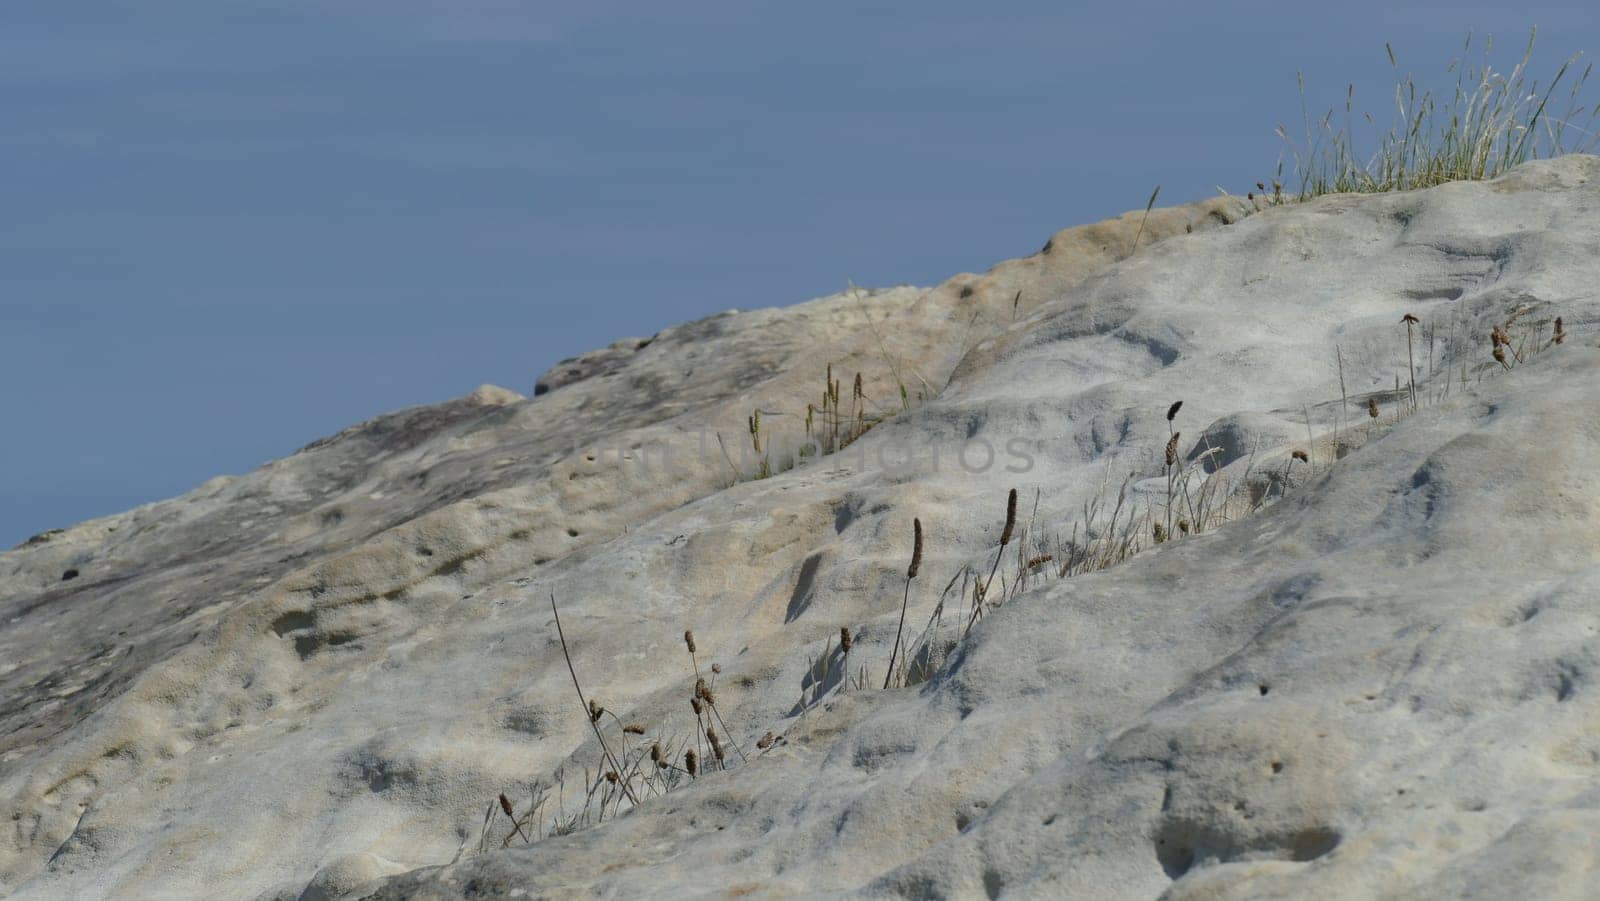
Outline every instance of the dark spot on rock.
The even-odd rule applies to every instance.
[[[1271,761],[1271,769],[1274,774],[1281,773],[1284,767],[1283,761]]]
[[[566,531],[569,537],[577,537],[581,534],[577,529],[569,527]]]
[[[1053,249],[1053,238],[1048,240],[1042,248],[1039,254],[1046,255],[1051,253]]]
[[[431,548],[423,547],[418,549],[419,556],[430,557],[434,555],[434,552]]]
[[[974,289],[969,285],[962,288],[959,294],[960,298],[964,299],[973,295]]]
[[[1258,687],[1260,696],[1265,696],[1269,693],[1270,689],[1268,685],[1264,684],[1260,684]]]
[[[63,581],[69,581],[77,578],[80,574],[79,570],[75,568],[70,568],[63,572],[61,579]]]
[[[1053,824],[1057,819],[1057,814],[1051,814],[1042,821],[1042,825],[1049,826]]]

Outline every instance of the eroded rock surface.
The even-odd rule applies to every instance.
[[[212,482],[188,496],[48,535],[0,556],[0,795],[13,820],[0,849],[0,888],[24,896],[408,897],[857,893],[918,896],[1343,897],[1587,892],[1597,860],[1590,839],[1600,818],[1600,485],[1593,462],[1600,453],[1600,159],[1577,156],[1527,165],[1496,181],[1378,197],[1330,197],[1249,216],[1227,199],[1153,213],[1131,258],[1139,214],[1057,234],[1044,251],[934,288],[852,292],[793,307],[723,315],[604,352],[533,400],[488,387],[460,401],[380,417],[251,474]],[[566,775],[565,811],[601,753],[576,699],[550,614],[553,594],[585,689],[619,717],[665,740],[693,735],[686,628],[696,632],[699,666],[718,663],[717,708],[750,762],[704,776],[596,826],[499,851],[510,822],[494,814],[489,851],[478,851],[485,810],[501,791],[525,808],[531,782]],[[1165,504],[1169,404],[1178,399],[1179,457],[1230,476],[1226,523],[1155,546],[1111,567],[1062,580],[1014,555],[1062,551],[1085,507],[1127,486],[1130,509]],[[757,480],[746,423],[761,410],[767,448],[798,440],[829,363],[846,387],[859,370],[870,431],[841,452]],[[989,572],[1010,487],[1024,520],[984,614],[965,638],[966,600],[951,594],[939,625],[927,629],[944,584],[968,565]],[[909,602],[917,684],[879,691],[899,617],[913,515],[925,524],[928,550]],[[1414,413],[1402,314],[1419,316]],[[1489,357],[1488,332],[1505,323],[1513,338],[1507,368]]]

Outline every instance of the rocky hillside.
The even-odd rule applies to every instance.
[[[367,421],[244,476],[215,479],[186,496],[37,537],[0,556],[0,797],[12,823],[0,841],[0,893],[26,897],[404,898],[850,894],[897,896],[1245,897],[1584,896],[1600,876],[1600,538],[1600,157],[1573,156],[1525,165],[1493,182],[1277,206],[1228,197],[1058,232],[1039,252],[925,289],[854,291],[787,308],[726,313],[563,362],[527,398],[499,388]],[[916,517],[925,537],[916,579],[907,580]]]

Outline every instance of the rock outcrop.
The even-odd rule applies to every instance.
[[[929,289],[854,291],[783,309],[722,314],[579,358],[542,379],[533,399],[489,386],[457,401],[381,416],[244,476],[217,479],[183,497],[41,536],[0,557],[0,796],[12,819],[0,846],[0,891],[23,897],[395,897],[864,893],[877,895],[1134,897],[1581,896],[1593,884],[1600,810],[1600,290],[1600,158],[1574,156],[1524,165],[1501,179],[1385,196],[1334,196],[1256,211],[1226,198],[1059,232],[1041,252]],[[552,614],[553,596],[576,670],[611,740],[695,745],[695,669],[711,666],[729,769],[647,784],[600,816],[584,795],[609,765],[575,694]],[[803,445],[831,365],[849,446],[827,456]],[[926,553],[909,595],[907,670],[881,690],[900,617],[914,516],[925,526]],[[1021,497],[1015,540],[1000,546],[1009,489]],[[976,619],[970,593],[1001,554],[1003,560]],[[525,843],[497,807],[501,792],[538,840]],[[1487,336],[1499,325],[1511,339],[1496,362]],[[1108,565],[1075,565],[1079,552],[1105,552]],[[1409,373],[1405,314],[1417,316]],[[1134,526],[1107,527],[1117,501]]]

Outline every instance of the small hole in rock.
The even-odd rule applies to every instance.
[[[1274,774],[1280,773],[1284,769],[1284,764],[1280,761],[1273,761],[1271,764],[1271,769]]]
[[[62,574],[61,581],[69,581],[78,577],[80,574],[78,569],[73,568],[72,569],[68,569]]]
[[[569,528],[566,530],[569,537],[579,537],[579,531],[573,528]]]
[[[418,548],[418,552],[421,556],[430,557],[434,555],[434,551],[431,549],[426,547]]]
[[[1258,686],[1260,695],[1265,696],[1269,693],[1270,689],[1266,684],[1262,684]]]

